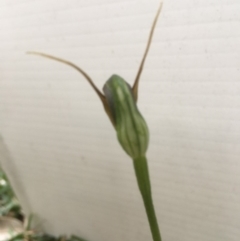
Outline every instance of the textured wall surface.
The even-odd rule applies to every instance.
[[[29,50],[43,51],[72,61],[86,70],[100,88],[113,73],[119,74],[129,82],[133,83],[146,43],[151,24],[159,4],[158,0],[25,0],[0,0],[0,162],[9,175],[26,210],[39,216],[46,230],[55,234],[75,233],[91,241],[150,241],[151,237],[142,202],[137,187],[131,161],[118,145],[115,134],[98,98],[84,78],[70,67],[39,57],[24,54]],[[240,0],[165,0],[163,10],[158,23],[151,48],[140,83],[139,107],[148,122],[151,136],[148,154],[154,201],[164,241],[238,241],[240,236],[240,52]]]

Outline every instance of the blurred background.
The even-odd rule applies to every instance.
[[[84,78],[68,66],[38,56],[26,55],[26,51],[40,51],[60,57],[73,62],[85,70],[92,78],[100,89],[112,74],[120,74],[130,85],[134,81],[145,47],[152,22],[160,2],[156,0],[87,0],[1,0],[0,6],[0,161],[26,214],[34,213],[41,221],[43,230],[56,235],[74,233],[92,241],[152,240],[144,208],[136,182],[131,159],[123,152],[117,141],[114,130],[98,98]],[[148,155],[154,202],[163,240],[193,241],[238,241],[240,234],[240,70],[240,0],[165,0],[140,83],[138,106],[150,128],[150,143]]]

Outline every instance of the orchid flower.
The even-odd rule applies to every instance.
[[[117,137],[120,144],[126,153],[132,158],[138,185],[140,192],[142,196],[150,227],[152,235],[154,241],[161,241],[161,237],[155,212],[152,197],[150,180],[146,155],[149,141],[149,133],[147,125],[144,119],[140,113],[137,106],[138,92],[139,81],[150,46],[155,28],[162,7],[161,3],[152,25],[145,51],[136,76],[133,86],[131,87],[124,79],[117,75],[112,75],[103,87],[103,93],[99,90],[86,72],[76,65],[70,62],[47,54],[36,52],[29,52],[27,53],[38,55],[64,63],[72,67],[82,74],[92,87],[100,99],[107,114],[116,131]]]

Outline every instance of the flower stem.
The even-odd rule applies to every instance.
[[[162,241],[161,237],[156,216],[152,199],[151,188],[151,187],[148,168],[147,159],[145,156],[133,159],[134,167],[139,189],[141,193],[143,200],[149,223],[152,235],[154,241]]]

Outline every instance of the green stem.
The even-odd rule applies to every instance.
[[[161,237],[156,216],[152,199],[151,188],[150,180],[149,175],[147,160],[145,156],[133,159],[134,167],[137,180],[138,184],[143,200],[148,219],[152,235],[154,241],[162,241]]]

